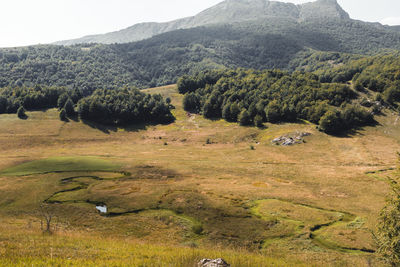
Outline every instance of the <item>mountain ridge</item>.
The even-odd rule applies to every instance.
[[[101,43],[105,44],[120,43],[125,43],[143,40],[165,32],[181,29],[185,29],[216,24],[226,24],[265,19],[270,18],[286,18],[301,22],[314,19],[329,18],[335,18],[345,20],[350,19],[349,14],[342,9],[336,0],[320,0],[298,5],[276,1],[262,0],[226,0],[216,5],[204,10],[196,15],[163,23],[151,22],[138,23],[125,29],[104,34],[90,35],[80,38],[55,42],[56,45],[71,45],[85,43]]]

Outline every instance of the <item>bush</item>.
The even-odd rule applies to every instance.
[[[324,132],[330,134],[334,134],[338,133],[342,131],[342,124],[341,117],[339,112],[335,110],[328,110],[321,118],[319,122],[319,129]]]
[[[75,115],[75,111],[73,102],[69,97],[67,101],[66,101],[63,109],[65,110],[67,116],[70,117],[74,116]]]
[[[265,110],[266,118],[267,116],[267,121],[273,123],[277,122],[281,120],[280,107],[277,101],[273,101],[269,103]]]
[[[357,91],[361,92],[364,91],[364,88],[361,82],[360,81],[356,81],[354,85],[354,89]]]
[[[398,88],[393,86],[389,88],[383,93],[383,99],[386,103],[393,104],[396,102],[400,101],[400,88]]]
[[[17,114],[18,118],[23,119],[27,118],[24,107],[22,106],[20,106],[17,111]]]
[[[59,113],[59,117],[61,121],[65,121],[69,120],[67,118],[67,114],[64,108],[62,109],[61,109]]]
[[[195,234],[199,235],[202,234],[203,230],[203,228],[201,224],[196,224],[192,226],[192,230]]]
[[[201,100],[200,96],[194,93],[189,93],[185,95],[183,101],[183,107],[185,111],[194,112],[192,113],[197,113],[201,111]]]
[[[67,93],[65,93],[61,94],[58,98],[57,103],[57,107],[60,109],[64,108],[65,104],[69,98]]]
[[[254,124],[255,126],[260,128],[263,127],[263,119],[260,115],[256,115],[254,118]]]
[[[252,124],[252,122],[249,114],[247,110],[243,109],[239,116],[239,122],[241,126],[247,126]]]

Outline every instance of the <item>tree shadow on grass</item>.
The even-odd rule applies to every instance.
[[[24,114],[17,117],[21,120],[26,120],[30,117],[25,114]]]
[[[364,128],[368,126],[371,127],[381,126],[381,125],[378,121],[374,120],[375,121],[371,122],[370,123],[363,126],[358,126],[351,129],[340,132],[341,133],[329,134],[329,135],[340,138],[351,138],[357,135],[360,136],[364,136],[364,133],[361,132]]]
[[[73,115],[68,116],[68,119],[74,121],[75,122],[79,122],[79,118],[77,114]]]
[[[154,126],[159,125],[161,124],[147,123],[128,124],[115,126],[116,125],[107,125],[87,120],[80,120],[85,124],[92,128],[100,131],[106,134],[110,134],[112,132],[117,132],[119,128],[124,130],[122,131],[131,132],[137,132],[142,130],[146,130],[149,126]]]

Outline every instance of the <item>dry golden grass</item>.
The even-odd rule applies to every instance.
[[[280,218],[259,218],[251,210],[256,200],[279,199],[293,204],[295,220],[308,222],[298,214],[308,209],[295,210],[298,204],[352,214],[360,220],[356,228],[350,223],[324,228],[319,234],[321,238],[339,246],[357,249],[374,248],[370,232],[375,229],[377,215],[384,204],[385,196],[389,190],[384,177],[390,173],[385,171],[372,174],[366,172],[395,168],[397,162],[396,153],[399,149],[400,126],[395,115],[389,113],[378,118],[380,125],[376,127],[367,127],[350,137],[334,137],[318,132],[312,124],[292,124],[270,125],[264,130],[240,126],[222,121],[209,121],[198,115],[188,115],[181,107],[182,97],[176,91],[175,86],[146,90],[151,93],[160,93],[171,98],[176,108],[173,112],[177,119],[175,123],[169,125],[145,126],[120,129],[86,125],[80,122],[59,122],[57,110],[28,113],[28,120],[18,120],[15,115],[0,115],[0,170],[30,161],[56,157],[94,157],[119,164],[122,170],[131,174],[128,178],[86,181],[87,189],[58,195],[64,203],[52,206],[61,230],[76,233],[68,242],[73,247],[75,243],[89,244],[87,255],[91,255],[92,248],[109,253],[124,247],[123,243],[138,241],[160,244],[174,256],[177,251],[173,246],[195,246],[209,248],[217,245],[256,251],[261,259],[267,255],[276,259],[281,257],[283,266],[295,264],[345,266],[378,264],[376,255],[355,250],[353,254],[323,247],[305,235],[284,235],[290,230]],[[66,189],[74,184],[62,184],[61,179],[73,176],[66,173],[0,177],[0,217],[0,226],[7,230],[12,224],[17,235],[33,236],[40,246],[39,232],[23,228],[31,222],[37,226],[40,218],[37,211],[40,203],[56,192]],[[309,131],[313,135],[305,138],[306,143],[290,147],[275,146],[270,142],[273,138],[298,131]],[[0,239],[0,251],[4,257],[6,246],[21,248],[28,240],[13,238],[10,233],[7,238]],[[113,217],[99,216],[92,203],[106,203],[110,211],[120,215]],[[32,263],[43,261],[50,265],[49,255],[40,250],[32,259]],[[71,265],[84,265],[82,258],[71,255]],[[112,237],[112,246],[108,249],[105,240],[97,239],[102,235]],[[114,256],[112,264],[123,265],[132,263]],[[46,238],[45,242],[66,238],[62,233]],[[30,253],[23,251],[12,259],[31,258]],[[203,231],[199,234],[194,233],[192,224],[201,224]],[[85,236],[82,231],[88,231],[98,237]],[[139,249],[133,242],[132,247],[122,249]],[[287,208],[276,205],[271,210]],[[64,258],[55,264],[65,265]],[[247,266],[258,266],[259,260]],[[227,251],[228,258],[236,253]],[[17,219],[19,224],[9,223]],[[87,261],[94,264],[102,261]],[[208,138],[212,144],[205,144]],[[203,257],[212,257],[215,253]]]

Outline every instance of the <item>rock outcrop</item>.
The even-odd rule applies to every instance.
[[[277,145],[286,146],[290,146],[292,145],[304,143],[304,137],[312,135],[310,134],[312,133],[300,132],[296,132],[296,133],[284,135],[276,138],[272,140],[272,143]]]
[[[230,267],[230,263],[229,265],[224,259],[220,258],[216,259],[203,259],[198,263],[198,267]]]

